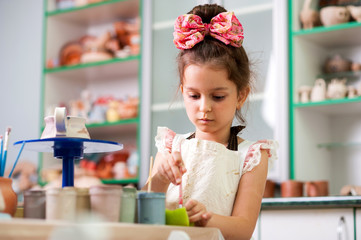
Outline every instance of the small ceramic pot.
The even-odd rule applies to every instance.
[[[24,192],[24,218],[45,219],[46,215],[45,213],[46,205],[45,191],[41,190],[29,190]]]
[[[10,214],[8,215],[14,216],[15,213],[17,208],[17,195],[14,191],[12,187],[12,180],[13,179],[9,178],[0,177],[0,187],[1,193],[3,197],[5,205],[5,209],[1,212],[5,213]]]
[[[275,182],[271,180],[267,180],[266,182],[265,189],[264,193],[263,198],[270,198],[274,197],[275,193],[275,187],[276,183]]]
[[[350,19],[350,14],[346,7],[338,6],[327,6],[329,7],[325,7],[320,10],[320,19],[322,23],[325,26],[329,26],[344,23],[348,22]]]
[[[302,197],[303,195],[303,182],[299,181],[292,180],[288,180],[281,183],[281,196],[284,197]]]
[[[309,181],[305,183],[305,188],[307,196],[311,197],[322,196],[328,196],[329,192],[328,185],[328,181]]]
[[[124,187],[126,188],[123,188],[121,204],[120,213],[120,222],[134,223],[135,222],[136,202],[137,192],[136,188]]]
[[[138,195],[138,212],[137,210],[138,216],[138,221],[139,223],[150,224],[157,224],[164,225],[166,220],[165,215],[165,193],[149,192],[139,192]]]
[[[89,189],[91,204],[91,208],[92,212],[97,214],[102,217],[106,221],[115,222],[119,221],[121,202],[122,188],[121,186],[93,186]]]

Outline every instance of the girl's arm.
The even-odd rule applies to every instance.
[[[183,167],[183,163],[180,152],[176,152],[170,153],[166,152],[162,153],[158,152],[156,156],[154,166],[152,172],[152,178],[151,191],[156,192],[166,192],[170,183],[177,185],[181,182],[181,177],[187,170]],[[149,178],[145,186],[141,190],[145,190],[148,188]]]
[[[235,200],[233,210],[231,216],[223,216],[215,214],[209,215],[205,209],[203,222],[205,222],[204,226],[211,227],[215,227],[220,229],[225,239],[251,239],[258,217],[264,192],[268,169],[268,154],[265,150],[261,150],[261,162],[249,172],[246,172],[241,178]],[[202,222],[201,218],[197,221]]]

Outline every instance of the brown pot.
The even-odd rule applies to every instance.
[[[275,191],[275,185],[276,185],[274,181],[270,180],[267,180],[266,182],[265,189],[264,193],[263,198],[270,198],[274,197]]]
[[[5,208],[3,212],[3,213],[7,213],[11,215],[12,216],[14,216],[15,213],[17,208],[17,195],[14,191],[12,187],[12,179],[8,178],[0,177],[0,187],[3,198],[4,198]]]
[[[288,180],[281,183],[281,196],[284,197],[302,197],[303,195],[303,182],[299,181],[292,180]]]
[[[328,181],[310,181],[305,183],[306,192],[307,196],[311,197],[320,196],[328,196],[329,192],[328,187]]]

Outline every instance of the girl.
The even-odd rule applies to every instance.
[[[259,213],[267,175],[268,165],[268,159],[275,159],[275,150],[277,143],[271,140],[265,140],[253,142],[240,138],[238,134],[245,126],[238,126],[232,127],[232,122],[235,116],[244,125],[245,121],[240,111],[250,92],[250,63],[242,45],[243,37],[243,28],[234,14],[215,4],[208,4],[193,8],[188,14],[178,17],[175,23],[174,43],[180,50],[177,60],[180,79],[180,89],[182,93],[187,114],[196,129],[193,133],[183,135],[177,134],[165,127],[158,128],[158,133],[155,139],[158,150],[156,157],[152,175],[152,190],[158,192],[166,192],[167,208],[173,209],[178,207],[179,187],[183,192],[183,198],[190,222],[194,222],[198,226],[215,227],[219,228],[226,239],[250,239],[254,230]]]

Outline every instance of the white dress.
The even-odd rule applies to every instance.
[[[206,206],[207,210],[220,215],[230,216],[232,212],[234,202],[241,176],[248,171],[250,171],[259,164],[261,157],[261,149],[268,150],[269,158],[271,162],[276,158],[276,152],[275,150],[278,146],[277,142],[272,140],[261,140],[256,142],[245,140],[238,145],[238,150],[234,151],[227,149],[224,145],[212,141],[196,139],[187,139],[191,134],[176,134],[166,127],[158,127],[157,135],[155,138],[156,146],[159,152],[165,152],[180,151],[187,172],[182,176],[183,198],[184,204],[190,199],[194,199],[202,203]],[[166,207],[170,209],[174,209],[178,207],[179,199],[179,186],[170,184],[166,196]]]

